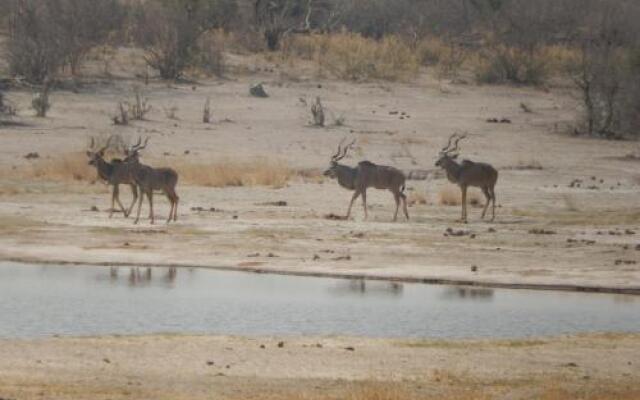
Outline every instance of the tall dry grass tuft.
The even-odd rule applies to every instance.
[[[458,187],[451,185],[447,185],[442,188],[438,193],[438,204],[445,206],[460,206],[462,201],[461,195],[461,191]],[[467,204],[472,206],[477,207],[482,205],[483,199],[480,193],[476,189],[470,188],[467,192]]]
[[[17,173],[26,179],[44,180],[65,182],[74,181],[81,181],[92,182],[97,179],[96,169],[89,165],[87,157],[83,152],[73,152],[60,155],[54,158],[50,158],[38,160],[29,166],[18,170]]]
[[[388,36],[379,41],[363,37],[357,34],[347,33],[328,35],[319,35],[296,36],[287,44],[284,57],[297,57],[315,62],[322,69],[342,79],[360,81],[375,79],[395,81],[407,81],[415,77],[419,70],[420,63],[418,57],[405,42],[394,36]]]
[[[344,400],[407,400],[417,398],[416,396],[411,395],[398,384],[386,383],[367,383],[358,385],[344,396]]]
[[[251,161],[244,162],[228,161],[220,161],[213,164],[184,162],[180,163],[172,163],[172,167],[178,172],[181,181],[189,184],[214,187],[268,186],[274,188],[283,188],[295,173],[283,162],[264,159],[259,159]]]

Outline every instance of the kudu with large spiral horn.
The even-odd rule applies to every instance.
[[[346,189],[354,191],[345,219],[349,219],[353,203],[361,195],[364,209],[365,219],[368,217],[366,199],[366,190],[371,187],[378,189],[389,190],[392,192],[396,203],[396,208],[393,220],[396,221],[401,202],[403,205],[403,211],[408,221],[409,217],[405,195],[404,192],[406,179],[403,173],[394,167],[382,165],[377,165],[368,161],[360,161],[356,167],[352,167],[338,163],[347,155],[347,153],[352,147],[355,141],[342,148],[343,140],[338,147],[338,151],[332,156],[329,169],[324,172],[324,176],[337,179],[339,185]]]
[[[492,216],[491,221],[495,220],[495,205],[496,199],[494,190],[498,177],[498,173],[496,169],[489,164],[464,160],[460,163],[455,161],[458,156],[459,142],[467,137],[466,135],[453,134],[449,139],[447,145],[441,150],[438,160],[435,165],[444,169],[449,181],[456,184],[460,187],[462,194],[462,212],[461,221],[467,223],[467,207],[466,200],[468,187],[479,187],[485,195],[486,201],[481,218],[484,219],[486,213],[490,202],[492,203]],[[453,148],[451,147],[453,139],[455,139]]]
[[[150,209],[149,218],[152,224],[154,223],[153,203],[153,191],[162,191],[170,201],[171,207],[167,221],[168,222],[177,220],[177,210],[179,198],[176,193],[175,188],[178,181],[178,175],[175,170],[168,168],[154,168],[140,163],[139,158],[139,152],[147,147],[149,139],[147,137],[143,145],[141,142],[141,137],[138,142],[133,146],[127,150],[127,156],[124,161],[129,164],[132,172],[132,175],[140,191],[140,196],[138,202],[138,206],[137,215],[134,223],[138,223],[143,199],[146,194],[148,199]]]
[[[108,184],[113,186],[109,219],[113,214],[116,201],[125,218],[129,216],[137,199],[138,195],[137,186],[129,168],[129,164],[119,159],[113,159],[108,163],[104,158],[105,151],[109,148],[112,137],[109,137],[106,144],[101,148],[97,150],[94,148],[96,143],[94,137],[91,137],[91,143],[89,148],[86,153],[89,158],[89,164],[96,168],[99,178],[103,180]],[[125,210],[119,198],[119,184],[126,184],[130,185],[133,196],[133,200],[128,210]]]

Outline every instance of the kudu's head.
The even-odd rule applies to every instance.
[[[449,163],[455,160],[459,155],[458,151],[459,149],[458,145],[461,140],[466,138],[468,136],[466,134],[462,135],[457,135],[459,134],[455,133],[451,135],[446,146],[440,151],[438,159],[434,165],[440,167],[445,167]],[[453,147],[451,146],[453,141]]]
[[[340,143],[337,151],[331,158],[330,165],[328,169],[324,171],[323,175],[332,179],[337,177],[337,173],[336,171],[339,164],[337,163],[345,157],[349,149],[351,149],[355,142],[355,139],[348,145],[343,148],[341,147],[344,142],[344,138]]]
[[[86,152],[87,156],[88,156],[89,160],[88,164],[93,166],[97,165],[99,161],[104,160],[105,151],[109,148],[111,140],[110,136],[106,144],[101,148],[96,150],[95,145],[95,141],[94,137],[91,137],[91,142],[89,148]]]
[[[149,136],[145,140],[143,145],[142,140],[139,136],[138,142],[129,148],[125,150],[125,162],[139,162],[139,151],[145,149],[149,141]]]

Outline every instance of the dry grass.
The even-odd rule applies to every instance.
[[[413,190],[415,191],[410,192],[407,198],[407,202],[409,206],[421,205],[425,205],[429,203],[428,202],[426,195],[424,193],[417,191]]]
[[[438,204],[444,206],[460,206],[462,201],[461,196],[461,191],[458,187],[451,185],[447,185],[442,188],[438,193]],[[483,199],[480,193],[476,190],[470,188],[467,193],[467,203],[472,206],[477,207],[482,205]]]
[[[315,62],[320,70],[321,75],[326,71],[341,79],[360,81],[375,79],[394,81],[407,81],[415,77],[418,73],[420,64],[417,56],[414,51],[399,38],[390,36],[378,41],[366,38],[356,34],[342,33],[331,35],[318,35],[296,36],[286,45],[282,55],[286,58],[297,57]]]
[[[21,182],[30,180],[37,181],[68,182],[80,182],[78,181],[95,182],[97,178],[96,169],[89,165],[87,156],[81,152],[73,152],[59,155],[53,158],[42,158],[32,161],[30,164],[18,166],[11,169],[7,168],[0,172],[0,178],[5,179],[17,180],[18,178]]]
[[[265,159],[258,159],[251,161],[244,162],[230,161],[222,161],[212,164],[182,162],[184,163],[173,163],[172,166],[178,173],[182,182],[200,186],[217,187],[268,186],[274,188],[283,188],[295,173],[288,167],[286,163],[278,161],[272,161]]]
[[[96,169],[89,165],[87,157],[83,152],[66,153],[58,157],[35,162],[32,167],[32,174],[33,178],[37,179],[59,181],[96,181]]]

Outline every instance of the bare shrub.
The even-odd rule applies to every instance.
[[[212,187],[255,186],[267,186],[275,188],[283,188],[295,173],[283,162],[274,161],[265,159],[257,159],[257,160],[245,162],[229,161],[221,161],[213,164],[195,163],[188,162],[178,163],[173,163],[172,165],[180,175],[181,179],[190,184]]]
[[[231,0],[192,1],[188,0],[173,0],[160,2],[146,2],[139,4],[136,11],[135,32],[136,41],[146,50],[145,60],[150,67],[157,70],[163,79],[179,79],[187,67],[197,64],[199,54],[202,50],[197,44],[207,45],[207,40],[202,38],[203,34],[212,29],[224,27],[235,15],[237,8],[236,2]],[[212,61],[215,54],[206,54],[210,49],[204,48],[205,55],[201,58],[201,62]],[[209,66],[219,70],[221,64]],[[222,62],[220,58],[213,64]]]
[[[223,77],[225,70],[224,41],[223,32],[217,31],[204,33],[198,42],[198,51],[193,65],[209,76]]]
[[[173,104],[166,107],[163,107],[163,110],[167,118],[173,120],[178,120],[177,113],[180,109],[174,104]]]
[[[111,117],[114,124],[115,125],[123,125],[125,126],[129,124],[129,117],[128,106],[127,104],[123,102],[119,102],[118,105],[117,113]]]
[[[144,120],[147,113],[151,111],[152,107],[148,102],[148,100],[142,92],[141,88],[139,86],[135,86],[133,90],[134,92],[134,96],[133,103],[129,105],[128,113],[133,120]]]
[[[528,85],[538,85],[543,83],[547,78],[549,73],[548,60],[538,49],[531,51],[507,47],[503,45],[499,45],[486,50],[482,54],[480,60],[475,67],[476,80],[480,83],[486,83],[490,84],[501,83],[512,83]]]
[[[203,112],[203,123],[207,123],[206,124],[210,123],[211,119],[210,99],[208,96],[207,98],[204,105]]]
[[[313,125],[316,126],[323,127],[325,122],[325,117],[324,108],[321,102],[320,97],[316,97],[316,99],[310,110],[313,118]]]
[[[583,121],[577,132],[609,139],[640,135],[640,61],[637,56],[637,45],[640,35],[635,27],[637,20],[636,16],[640,15],[640,5],[633,3],[624,3],[625,7],[614,7],[604,3],[601,9],[595,9],[587,31],[580,36],[577,41],[580,47],[580,59],[568,69],[575,84],[580,91],[584,109]]]
[[[49,99],[49,90],[50,86],[49,83],[45,83],[40,91],[36,93],[32,100],[32,107],[36,112],[36,116],[44,118],[51,106]]]
[[[119,28],[124,16],[123,8],[118,0],[97,0],[93,1],[77,0],[17,0],[9,4],[9,27],[8,58],[11,73],[25,77],[30,82],[39,84],[49,77],[53,77],[61,67],[68,65],[75,76],[78,72],[83,58],[93,47],[105,41],[110,33]]]

